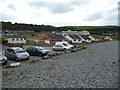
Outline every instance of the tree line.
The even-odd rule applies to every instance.
[[[111,32],[118,32],[118,28],[120,27],[116,26],[69,26],[57,27],[49,25],[42,25],[30,24],[20,23],[16,23],[12,24],[11,22],[3,22],[4,21],[0,22],[1,23],[2,23],[2,30],[18,30],[31,31],[40,32],[44,32],[59,31],[57,32],[61,31],[65,31],[70,29],[71,30],[77,31],[86,30],[91,32],[92,33],[96,33]]]

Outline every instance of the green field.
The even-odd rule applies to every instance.
[[[6,36],[0,37],[4,40],[7,40],[9,38],[26,38],[28,40],[34,40],[41,39],[41,35],[33,35],[35,36],[27,35],[23,35],[19,36]]]
[[[65,27],[78,29],[96,29],[109,28],[119,28],[116,26],[65,26]]]

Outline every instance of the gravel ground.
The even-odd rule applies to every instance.
[[[14,68],[3,68],[3,84],[2,82],[3,88],[117,88],[118,86],[118,42],[116,41],[109,41],[111,42],[96,43],[98,44],[89,45],[87,49],[83,49],[83,50],[71,53],[58,56],[50,58],[51,59],[42,59],[39,57],[31,57],[31,59],[26,61],[22,61],[21,64],[21,66]]]

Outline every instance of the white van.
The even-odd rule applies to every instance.
[[[56,42],[55,46],[56,45],[62,45],[70,47],[72,50],[74,47],[74,46],[65,41],[63,42]]]

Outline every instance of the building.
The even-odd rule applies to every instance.
[[[73,35],[73,34],[76,35],[78,34],[78,31],[74,31],[69,30],[65,31],[61,31],[62,35],[68,35],[66,34]]]
[[[108,37],[104,37],[104,41],[109,41],[114,40],[112,38]]]
[[[85,30],[83,31],[74,31],[68,30],[66,31],[62,31],[61,34],[64,35],[90,35],[90,32]]]
[[[26,44],[26,39],[24,38],[9,38],[7,39],[9,44]]]
[[[33,31],[29,31],[21,30],[6,30],[1,32],[3,33],[1,34],[10,36],[21,35],[30,35],[37,34]]]
[[[47,34],[43,36],[41,40],[42,42],[54,45],[55,43],[61,41],[65,41],[63,36],[59,34],[55,34],[49,33],[51,34]]]
[[[90,35],[90,32],[85,30],[83,31],[79,31],[79,35]]]
[[[89,35],[82,35],[79,37],[81,37],[83,42],[91,42],[91,38],[90,40]]]
[[[65,37],[69,42],[74,43],[82,43],[82,38],[77,35],[66,35]]]

